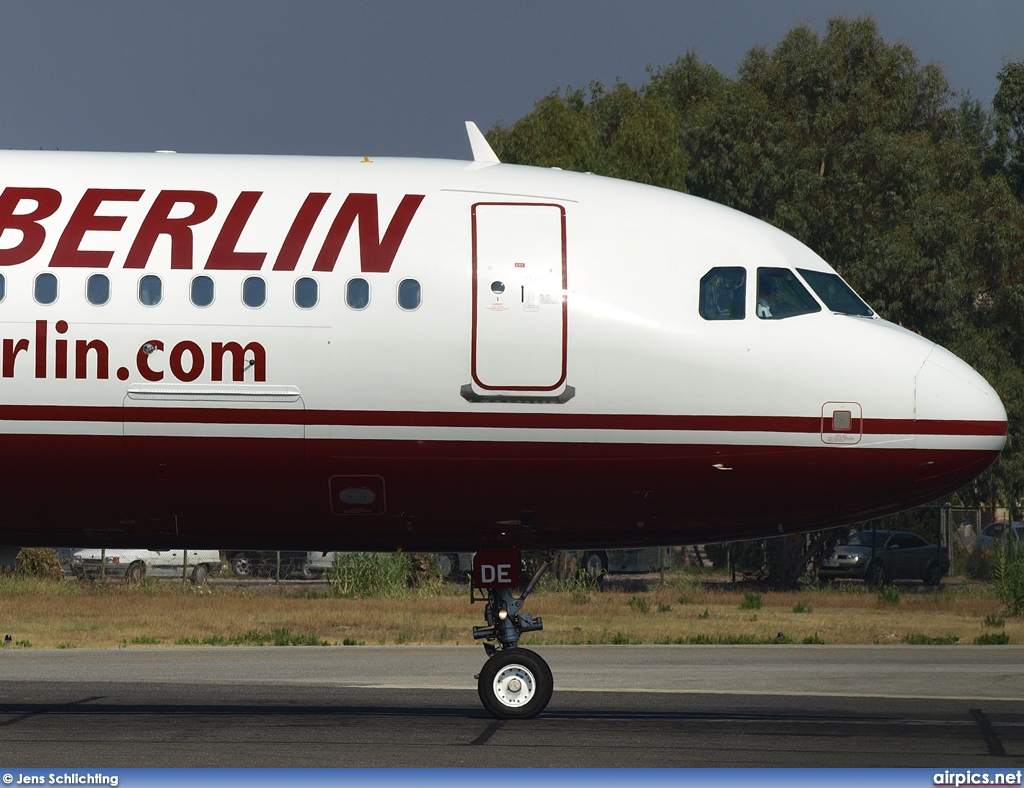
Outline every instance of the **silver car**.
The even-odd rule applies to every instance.
[[[998,522],[992,523],[982,529],[980,536],[980,546],[982,550],[993,550],[1010,542],[1014,542],[1017,547],[1024,545],[1024,523],[1015,521],[1010,523],[1004,522]]]
[[[872,584],[884,583],[891,580],[920,579],[927,585],[938,585],[949,569],[949,559],[947,551],[915,534],[906,532],[877,530],[879,531],[861,531],[850,536],[846,543],[835,548],[832,556],[822,563],[818,570],[819,580],[860,579]]]

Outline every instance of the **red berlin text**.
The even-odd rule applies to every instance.
[[[381,237],[377,194],[349,193],[335,215],[313,265],[313,271],[333,271],[353,224],[357,223],[361,272],[388,272],[424,195],[405,194]],[[197,190],[161,190],[153,196],[123,259],[124,269],[145,269],[161,236],[170,242],[170,267],[175,270],[196,268],[193,228],[211,220],[217,211],[219,198],[210,192]],[[120,188],[89,188],[82,195],[59,235],[48,265],[52,267],[109,268],[115,251],[80,248],[87,233],[120,233],[128,218],[139,215],[130,206],[141,203],[147,194],[144,189]],[[65,197],[54,188],[9,186],[0,191],[0,235],[8,230],[21,232],[19,244],[0,250],[0,266],[13,266],[33,259],[41,250],[49,233],[59,228],[47,228],[46,221],[58,211]],[[235,199],[227,213],[221,215],[219,230],[203,266],[207,270],[262,270],[268,258],[268,251],[238,251],[237,244],[264,192],[244,190]],[[331,194],[316,192],[308,194],[296,211],[273,262],[272,270],[293,271]]]
[[[159,382],[169,378],[181,382],[194,382],[198,380],[241,382],[266,382],[268,354],[260,342],[212,342],[205,346],[191,340],[182,340],[168,347],[160,339],[151,339],[141,344],[134,356],[134,373],[149,382]],[[0,344],[0,374],[4,378],[14,378],[18,369],[24,374],[31,368],[36,379],[47,379],[106,380],[110,378],[111,363],[109,346],[101,339],[66,339],[70,324],[63,320],[56,321],[52,327],[55,337],[51,338],[48,321],[36,320],[34,338],[4,338]],[[127,381],[133,376],[133,370],[127,366],[119,366],[114,373],[118,380]]]

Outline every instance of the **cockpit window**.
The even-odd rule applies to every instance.
[[[745,280],[746,272],[743,267],[721,267],[710,270],[700,281],[700,296],[699,313],[705,320],[742,320],[745,316]]]
[[[797,269],[803,278],[831,311],[843,314],[863,316],[873,316],[873,312],[863,300],[836,274],[802,269]]]
[[[797,278],[791,270],[782,268],[758,268],[757,311],[758,319],[782,319],[821,311],[821,307]]]

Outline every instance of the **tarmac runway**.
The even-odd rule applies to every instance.
[[[482,647],[381,647],[145,648],[118,650],[0,650],[0,767],[496,767],[500,766],[579,767],[983,767],[1008,770],[1024,767],[1024,647],[780,646],[601,646],[536,648],[554,670],[555,696],[545,713],[531,721],[497,721],[482,711],[473,678],[485,660]]]

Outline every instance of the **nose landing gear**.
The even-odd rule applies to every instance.
[[[537,653],[517,646],[521,633],[542,630],[543,620],[520,612],[526,598],[549,567],[551,560],[546,559],[519,598],[514,596],[513,588],[518,585],[519,550],[489,550],[478,553],[474,565],[471,602],[482,601],[486,603],[484,614],[488,627],[473,627],[474,638],[497,642],[483,643],[489,657],[477,677],[479,698],[489,713],[500,719],[526,719],[536,716],[547,706],[553,691],[553,676],[547,664]],[[477,591],[486,593],[478,597]]]

